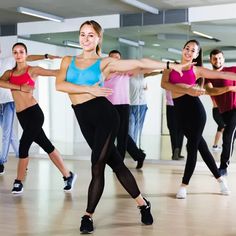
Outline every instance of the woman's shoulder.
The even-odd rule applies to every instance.
[[[116,61],[118,59],[112,58],[108,56],[109,57],[105,57],[101,58],[101,63],[102,67],[106,67],[109,63]]]

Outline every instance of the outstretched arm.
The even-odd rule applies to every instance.
[[[55,59],[60,58],[62,57],[52,55],[50,54],[46,54],[44,55],[28,55],[26,59],[28,61],[34,61],[48,59]]]
[[[59,71],[58,69],[47,69],[37,66],[33,67],[30,67],[30,70],[29,71],[32,76],[32,77],[41,76],[52,76],[56,77],[56,76]]]
[[[182,64],[168,63],[168,66],[167,64],[166,62],[162,62],[146,58],[145,58],[138,60],[134,59],[126,60],[116,60],[112,58],[107,58],[105,59],[104,60],[106,65],[104,68],[104,73],[106,76],[111,73],[118,72],[125,72],[129,71],[138,70],[141,72],[139,73],[145,73],[146,70],[167,69],[167,67],[169,67],[169,69],[173,69],[180,73],[182,76],[182,69],[192,63]]]
[[[211,70],[203,67],[199,67],[198,66],[194,67],[196,68],[196,74],[197,78],[201,77],[211,79],[221,79],[232,80],[236,80],[236,73],[220,71]]]
[[[69,65],[71,61],[71,57],[64,57],[61,63],[60,69],[56,77],[56,90],[58,91],[65,92],[71,94],[89,93],[95,96],[107,96],[111,94],[112,90],[108,88],[103,88],[99,87],[96,83],[94,86],[83,86],[74,84],[66,81],[66,73]]]

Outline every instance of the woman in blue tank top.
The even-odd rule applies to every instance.
[[[105,97],[112,93],[110,89],[102,87],[104,79],[112,72],[124,72],[134,70],[142,70],[146,69],[150,70],[166,68],[167,65],[181,73],[182,65],[168,64],[148,59],[134,60],[117,60],[111,57],[103,58],[100,57],[100,49],[102,37],[102,28],[96,21],[86,21],[81,25],[79,35],[80,44],[83,49],[82,53],[75,57],[65,56],[62,61],[60,71],[57,76],[56,85],[56,89],[67,93],[72,103],[72,107],[83,134],[92,151],[91,157],[92,167],[92,177],[88,191],[88,202],[86,211],[81,221],[80,231],[83,233],[89,233],[93,232],[93,223],[92,216],[98,203],[103,191],[105,182],[104,179],[104,172],[106,163],[112,168],[121,184],[136,202],[140,210],[142,223],[150,226],[153,222],[153,218],[150,211],[150,202],[143,198],[135,180],[129,169],[125,166],[121,157],[114,144],[119,125],[119,117],[115,108]]]
[[[213,71],[200,66],[202,65],[201,50],[199,42],[195,40],[189,40],[183,47],[181,63],[185,63],[195,61],[197,62],[196,66],[188,66],[184,69],[182,78],[174,71],[164,70],[161,86],[165,89],[170,90],[173,98],[177,121],[182,129],[187,140],[187,159],[182,182],[176,197],[180,199],[186,198],[187,192],[186,188],[188,185],[195,168],[197,160],[197,152],[199,151],[204,161],[220,185],[220,190],[222,194],[229,195],[230,192],[227,186],[226,180],[220,176],[219,170],[218,170],[214,159],[208,148],[207,144],[202,136],[206,121],[206,115],[205,110],[198,96],[205,94],[203,87],[203,82],[201,87],[196,87],[196,82],[198,78],[211,78],[236,80],[236,75],[233,73],[225,73]]]

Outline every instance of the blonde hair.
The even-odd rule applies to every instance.
[[[81,24],[79,32],[81,31],[81,29],[84,25],[88,25],[92,26],[95,31],[101,39],[96,48],[96,51],[97,55],[101,56],[101,46],[102,40],[103,30],[99,23],[95,22],[97,21],[91,20],[89,21],[85,21],[85,22]]]

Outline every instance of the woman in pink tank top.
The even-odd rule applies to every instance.
[[[224,178],[220,176],[220,174],[213,157],[209,150],[207,145],[202,135],[206,120],[206,114],[203,106],[198,96],[205,94],[204,84],[202,82],[201,86],[197,86],[197,80],[200,78],[208,78],[227,79],[236,80],[236,75],[233,73],[219,72],[210,70],[203,67],[202,66],[201,50],[199,42],[195,40],[190,40],[183,46],[181,62],[183,64],[190,62],[197,62],[195,66],[189,65],[184,68],[182,77],[174,71],[166,70],[164,71],[161,85],[164,89],[171,90],[173,98],[177,121],[182,129],[187,140],[187,158],[182,183],[176,197],[180,199],[186,198],[187,192],[186,188],[188,185],[195,168],[197,160],[197,152],[199,151],[204,161],[220,185],[220,192],[225,195],[228,195],[230,191]]]

